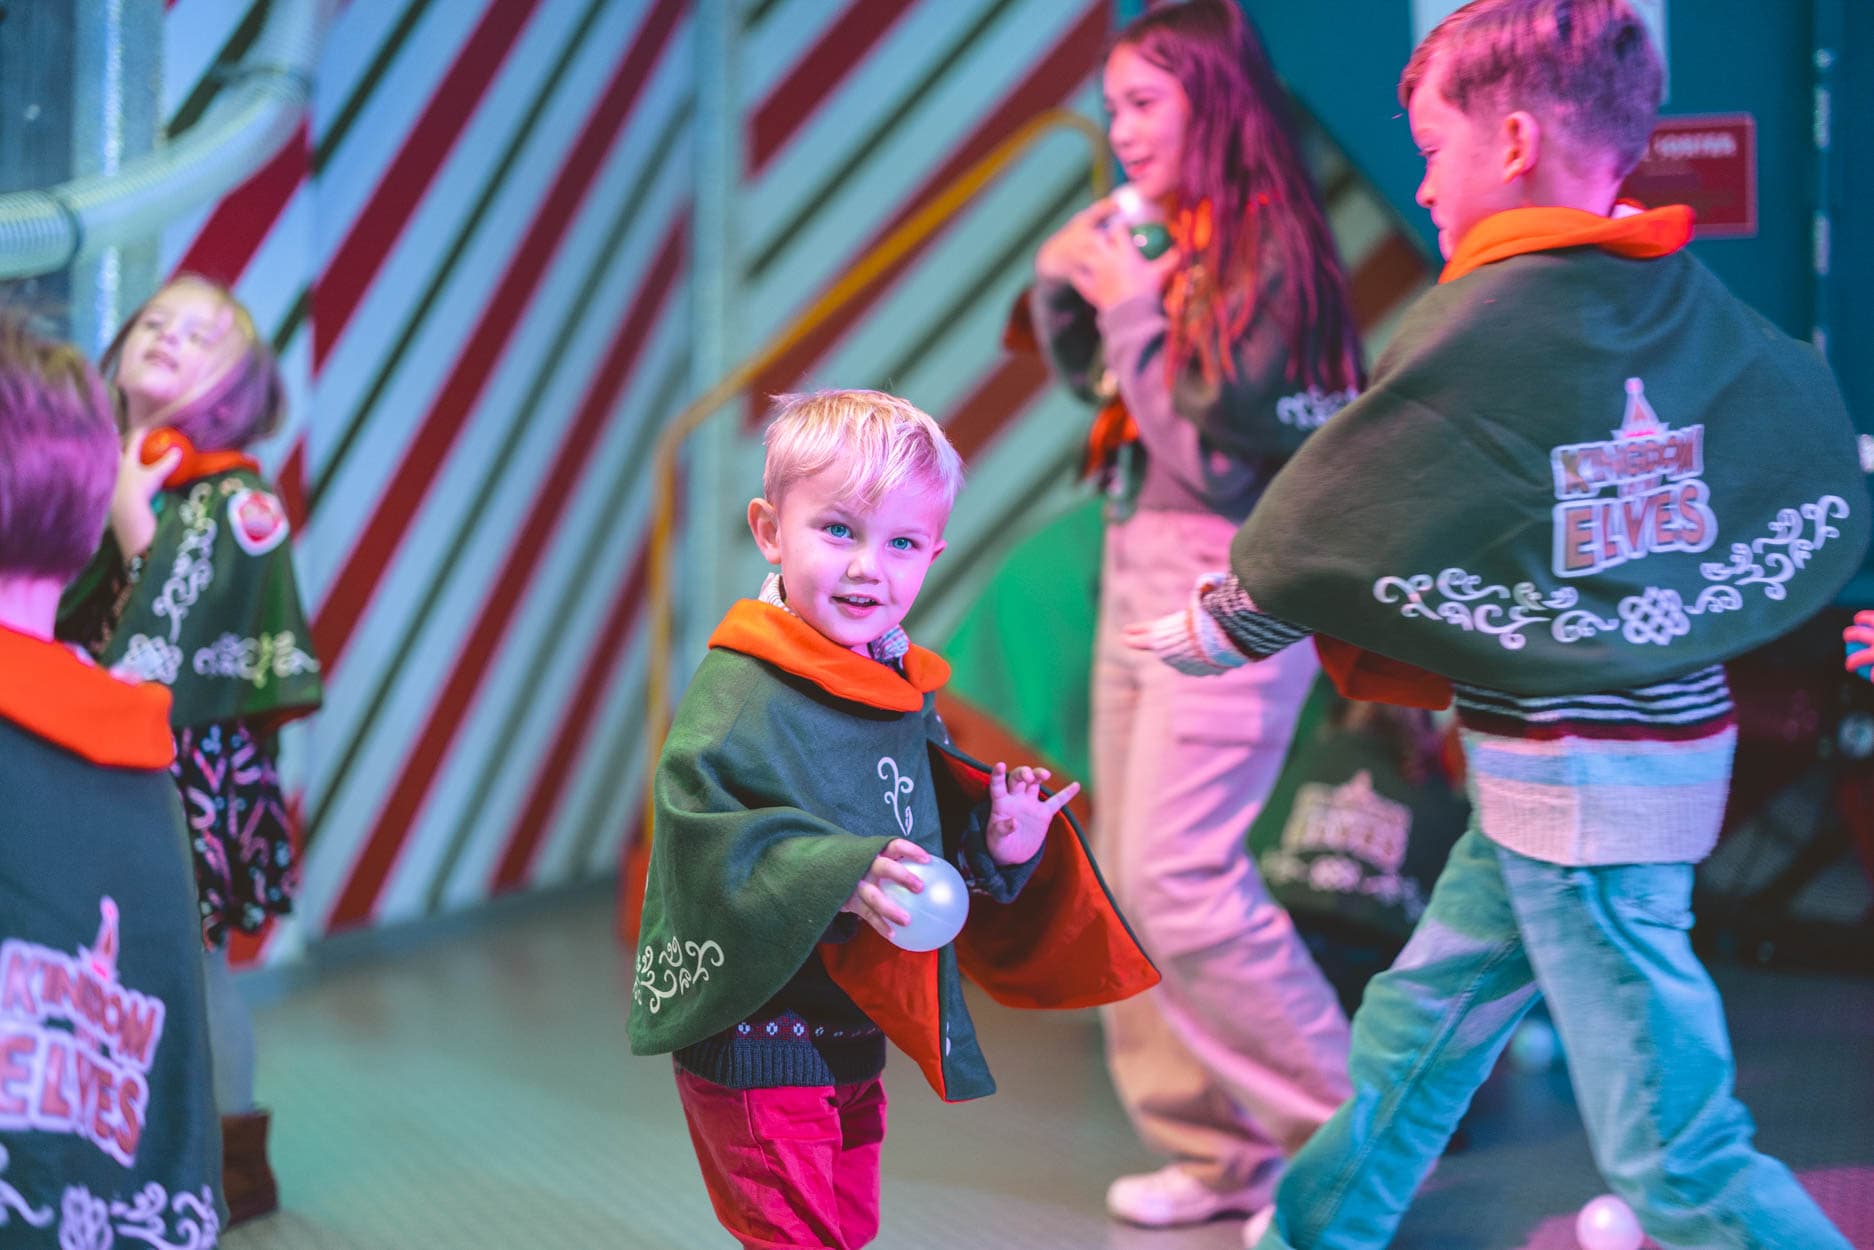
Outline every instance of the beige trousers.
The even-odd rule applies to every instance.
[[[1274,786],[1317,666],[1312,647],[1301,644],[1263,662],[1212,677],[1187,677],[1119,641],[1122,627],[1185,606],[1198,573],[1225,568],[1234,525],[1215,515],[1142,511],[1107,529],[1092,694],[1092,773],[1096,848],[1106,880],[1164,981],[1158,988],[1102,1010],[1108,1062],[1117,1092],[1142,1140],[1218,1191],[1249,1188],[1258,1202],[1269,1199],[1285,1162],[1350,1093],[1346,1072],[1349,1028],[1332,989],[1309,956],[1288,914],[1271,899],[1246,849],[1247,830]]]

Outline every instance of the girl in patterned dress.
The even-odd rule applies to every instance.
[[[276,769],[276,736],[281,724],[318,708],[321,679],[293,576],[285,511],[243,449],[277,426],[284,397],[272,353],[247,312],[226,288],[194,275],[173,279],[136,313],[105,352],[102,369],[115,388],[124,441],[109,521],[100,550],[67,592],[59,630],[117,673],[169,686],[177,757],[172,768],[188,820],[203,925],[217,1104],[223,1114],[226,1192],[233,1222],[274,1209],[278,1199],[265,1151],[267,1113],[253,1104],[254,1042],[249,1014],[232,984],[226,946],[232,931],[254,933],[290,909],[298,875],[290,821]]]

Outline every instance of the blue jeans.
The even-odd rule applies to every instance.
[[[1734,1066],[1717,990],[1689,947],[1691,864],[1653,864],[1571,868],[1530,859],[1494,844],[1474,828],[1457,843],[1414,935],[1391,969],[1372,980],[1354,1021],[1350,1073],[1354,1093],[1293,1160],[1278,1190],[1275,1222],[1259,1250],[1350,1250],[1387,1246],[1405,1209],[1521,1017],[1542,994],[1565,1047],[1570,1075],[1597,1165],[1611,1190],[1632,1206],[1646,1232],[1664,1247],[1852,1250],[1782,1164],[1752,1149],[1753,1121],[1732,1093]]]

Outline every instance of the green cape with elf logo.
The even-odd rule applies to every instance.
[[[1413,306],[1363,394],[1324,425],[1277,477],[1232,544],[1232,566],[1259,609],[1322,634],[1324,658],[1350,694],[1374,696],[1346,675],[1377,654],[1376,669],[1412,666],[1444,678],[1532,696],[1612,690],[1662,681],[1742,653],[1787,631],[1827,605],[1860,564],[1869,539],[1869,501],[1847,412],[1825,362],[1730,295],[1682,246],[1690,237],[1690,211],[1679,207],[1615,218],[1550,208],[1513,210],[1488,219],[1468,234],[1439,286]]]
[[[0,809],[7,817],[0,843],[0,1245],[16,1250],[120,1246],[214,1246],[220,1225],[221,1141],[212,1088],[199,915],[180,799],[166,768],[174,755],[165,690],[117,680],[65,646],[0,628]]]

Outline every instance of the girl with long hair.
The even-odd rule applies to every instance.
[[[65,595],[58,632],[119,674],[169,687],[176,756],[172,768],[189,828],[202,921],[216,1102],[223,1118],[224,1188],[233,1223],[275,1209],[278,1196],[265,1149],[269,1114],[254,1102],[254,1040],[250,1017],[232,982],[226,946],[233,931],[259,932],[272,917],[289,912],[298,877],[290,819],[276,769],[276,732],[281,725],[319,707],[322,682],[291,566],[286,512],[244,449],[273,430],[283,413],[284,397],[273,354],[246,310],[226,287],[196,275],[182,275],[165,284],[128,322],[104,355],[101,371],[114,388],[123,435],[122,452],[103,545]]]
[[[1165,978],[1160,988],[1103,1010],[1108,1062],[1118,1093],[1143,1141],[1173,1161],[1158,1172],[1116,1179],[1106,1197],[1113,1216],[1150,1227],[1183,1224],[1267,1206],[1285,1161],[1346,1097],[1347,1024],[1333,990],[1310,959],[1288,915],[1270,898],[1246,850],[1246,832],[1274,785],[1317,666],[1303,647],[1211,679],[1182,676],[1121,642],[1121,629],[1183,607],[1197,574],[1229,568],[1228,542],[1286,456],[1361,385],[1360,357],[1345,277],[1269,61],[1244,17],[1226,0],[1194,0],[1153,10],[1121,31],[1103,68],[1110,141],[1131,186],[1077,214],[1039,249],[1030,315],[1051,368],[1081,395],[1100,403],[1087,458],[1109,495],[1092,700],[1092,777],[1098,851],[1118,900]],[[1132,238],[1141,207],[1165,222],[1173,246],[1150,260]]]

